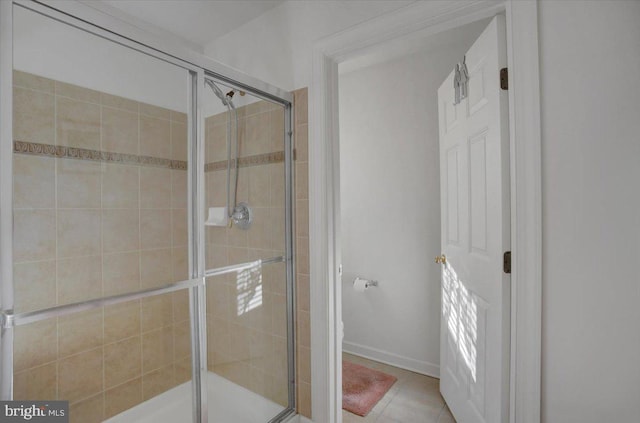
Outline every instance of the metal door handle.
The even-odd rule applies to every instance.
[[[443,253],[442,255],[438,256],[435,257],[435,263],[442,264],[446,264],[446,257]]]

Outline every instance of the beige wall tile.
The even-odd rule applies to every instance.
[[[295,139],[296,157],[296,161],[303,162],[308,162],[308,124],[296,126],[295,131]]]
[[[143,376],[143,399],[147,400],[156,396],[170,389],[175,385],[174,378],[174,369],[173,365],[169,365],[144,375]]]
[[[117,108],[129,111],[134,113],[138,113],[138,102],[122,97],[116,96],[109,94],[105,93],[101,93],[101,104],[108,107]]]
[[[172,293],[173,305],[173,319],[174,323],[181,322],[189,319],[189,291],[185,289]]]
[[[83,160],[63,159],[58,159],[56,165],[57,204],[58,208],[101,208],[101,183],[102,167],[99,162],[92,162]]]
[[[51,259],[55,258],[56,250],[56,233],[55,210],[14,210],[14,262],[35,261]]]
[[[123,253],[107,254],[103,255],[103,289],[104,295],[114,295],[136,291],[140,289],[140,253],[137,251]]]
[[[294,91],[294,111],[295,123],[296,125],[308,123],[308,92],[307,88],[304,88]]]
[[[40,143],[55,144],[55,104],[53,95],[42,92],[29,90],[21,88],[14,88],[13,107],[13,136],[15,140]]]
[[[173,322],[173,301],[172,294],[164,294],[142,300],[141,325],[142,332],[146,332],[167,326],[171,326]]]
[[[171,111],[167,109],[144,103],[140,103],[139,108],[140,114],[162,119],[169,120],[171,115]]]
[[[120,304],[105,307],[104,312],[104,342],[107,344],[114,342],[136,335],[140,333],[140,301],[137,300]]]
[[[14,331],[14,351],[21,353],[14,355],[14,371],[19,371],[47,363],[55,360],[57,356],[57,324],[55,319],[51,319],[16,327]]]
[[[165,327],[144,334],[142,335],[143,373],[149,372],[171,364],[174,358],[173,353],[173,327]]]
[[[147,167],[140,167],[140,208],[171,208],[171,170],[167,169]]]
[[[105,391],[105,418],[108,418],[120,413],[142,402],[142,378],[138,378],[113,388]]]
[[[269,117],[270,121],[269,126],[269,134],[270,142],[269,151],[274,152],[283,151],[285,147],[284,141],[285,137],[284,120],[284,108],[280,108],[269,112]]]
[[[186,357],[191,355],[191,350],[190,321],[186,320],[181,322],[174,325],[174,357],[177,359]]]
[[[228,248],[225,246],[221,246],[214,244],[208,244],[207,247],[207,268],[211,269],[228,265]]]
[[[170,114],[170,118],[172,121],[186,125],[188,121],[188,117],[186,113],[181,112],[171,111]]]
[[[102,256],[88,256],[82,257],[58,260],[57,287],[57,292],[58,304],[66,304],[84,301],[102,296]]]
[[[283,163],[274,164],[268,165],[270,172],[270,185],[271,201],[270,205],[273,207],[284,207],[285,203],[285,169]]]
[[[178,247],[176,248],[172,248],[172,253],[173,281],[181,281],[185,280],[190,279],[188,264],[188,247]]]
[[[15,373],[13,382],[14,384],[14,389],[13,400],[52,400],[56,399],[57,381],[57,371],[56,362],[37,367],[31,368],[25,371]]]
[[[139,204],[139,167],[117,164],[110,164],[102,163],[102,208],[137,208]]]
[[[173,121],[171,123],[171,158],[174,160],[180,160],[187,161],[188,137],[187,125]],[[185,119],[186,121],[186,114]]]
[[[273,295],[273,306],[271,315],[272,319],[272,324],[271,333],[280,337],[286,337],[287,333],[287,319],[286,312],[287,308],[285,295],[279,295],[275,294],[277,295]]]
[[[129,154],[139,154],[139,141],[138,137],[139,129],[138,114],[119,109],[107,107],[102,107],[102,139],[101,148],[105,151]]]
[[[227,245],[234,247],[239,247],[246,248],[248,245],[248,240],[249,234],[253,233],[255,229],[255,219],[256,215],[255,213],[256,209],[252,207],[253,213],[253,221],[250,230],[246,230],[240,229],[235,226],[227,229]]]
[[[224,123],[215,125],[210,122],[207,122],[205,135],[206,155],[206,162],[208,163],[227,160],[227,130],[226,119]]]
[[[58,81],[55,81],[55,91],[56,95],[61,96],[92,103],[100,103],[100,92],[75,85],[70,84]]]
[[[174,366],[175,370],[175,380],[176,384],[181,384],[190,381],[192,377],[192,371],[191,358],[187,356],[186,358],[180,359],[176,361]]]
[[[296,200],[296,236],[309,237],[309,209],[308,200]]]
[[[226,179],[226,170],[219,171],[213,171],[206,174],[206,188],[208,196],[207,203],[208,207],[222,207],[227,205],[227,193],[226,188],[227,184]]]
[[[171,226],[172,230],[172,247],[187,246],[188,242],[188,234],[187,209],[173,209],[172,212]]]
[[[105,384],[105,389],[111,388],[141,375],[141,361],[142,353],[140,336],[134,336],[115,343],[104,345],[104,352]]]
[[[103,310],[101,309],[87,311],[65,316],[59,317],[58,322],[58,354],[59,358],[65,357],[102,346],[103,342]]]
[[[75,257],[101,254],[101,247],[100,210],[59,210],[57,214],[57,252],[59,258]]]
[[[252,248],[261,249],[270,249],[272,240],[271,239],[273,232],[273,227],[269,224],[271,223],[269,218],[270,212],[270,208],[263,208],[253,207],[253,220],[252,225],[249,231],[245,231],[248,235],[248,246]]]
[[[140,211],[140,247],[143,249],[149,249],[166,248],[171,247],[172,240],[171,225],[171,209],[144,209]]]
[[[297,306],[298,310],[303,311],[310,311],[310,284],[309,275],[297,274]]]
[[[296,241],[296,264],[297,272],[303,274],[309,274],[309,239],[306,237],[298,237]]]
[[[245,121],[245,126],[246,135],[240,156],[243,157],[249,155],[263,154],[269,152],[271,145],[269,137],[270,133],[269,129],[270,121],[269,113],[262,113],[253,115],[247,117]]]
[[[142,115],[140,117],[140,155],[147,156],[165,158],[171,158],[171,128],[169,120],[158,119]]]
[[[52,260],[36,262],[20,263],[14,265],[14,294],[15,298],[14,311],[19,313],[52,307],[56,305],[56,262]]]
[[[70,423],[101,423],[104,419],[104,394],[102,392],[97,395],[70,405],[69,413]]]
[[[286,216],[284,206],[279,208],[269,208],[269,224],[271,227],[271,243],[269,247],[270,248],[278,253],[272,255],[282,255],[284,254],[286,238]]]
[[[188,191],[187,193],[188,185],[187,172],[183,170],[171,170],[171,207],[178,209],[186,209],[188,200]]]
[[[14,86],[31,89],[38,91],[43,91],[52,94],[54,93],[54,80],[53,80],[39,76],[25,72],[19,71],[14,69],[13,74],[13,82]]]
[[[309,383],[303,382],[299,384],[298,395],[298,412],[302,415],[308,418],[311,418],[311,387]]]
[[[311,355],[310,348],[302,346],[298,348],[298,373],[299,380],[303,382],[310,383],[311,381],[311,364],[310,366]]]
[[[171,249],[160,249],[156,250],[145,250],[141,251],[141,287],[144,289],[154,287],[162,286],[172,282],[172,253]]]
[[[66,146],[96,150],[100,150],[100,123],[101,121],[99,105],[57,96],[56,99],[56,144]]]
[[[55,159],[46,157],[42,157],[27,155],[13,154],[13,161],[14,189],[13,208],[55,208]]]
[[[102,391],[103,383],[103,352],[101,347],[68,357],[59,361],[58,366],[58,397],[62,400],[67,400],[72,403],[92,396]]]
[[[296,179],[295,186],[296,184],[296,191],[295,196],[297,200],[304,199],[308,199],[308,163],[296,163],[295,175]]]
[[[310,347],[310,320],[309,313],[305,311],[298,311],[298,337],[299,345],[307,347]]]
[[[253,166],[248,170],[249,178],[249,204],[253,207],[268,207],[270,204],[270,168],[267,166]]]
[[[108,209],[102,211],[103,251],[106,253],[120,252],[136,250],[140,249],[140,230],[139,211],[136,209]]]

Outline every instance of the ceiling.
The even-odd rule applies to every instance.
[[[254,19],[269,10],[281,4],[285,0],[164,0],[160,1],[138,0],[102,0],[102,3],[150,24],[172,33],[185,40],[202,47],[209,42]]]

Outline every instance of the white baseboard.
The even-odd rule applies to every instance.
[[[438,365],[424,361],[418,360],[366,346],[354,343],[343,341],[343,351],[347,353],[359,356],[418,373],[437,378],[440,377]]]

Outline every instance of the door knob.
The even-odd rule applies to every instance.
[[[446,257],[443,253],[443,255],[437,256],[435,258],[435,263],[442,264],[446,264]]]

